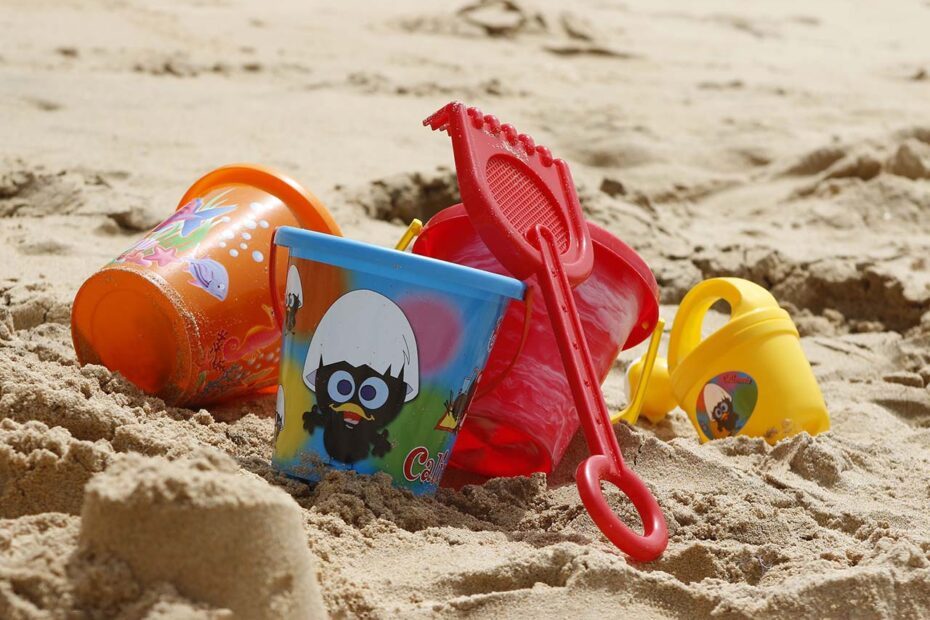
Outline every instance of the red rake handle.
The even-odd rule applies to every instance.
[[[659,505],[646,486],[625,464],[610,421],[610,415],[600,391],[599,383],[582,329],[569,282],[560,262],[555,239],[548,229],[538,225],[534,229],[543,263],[538,276],[572,393],[591,456],[581,463],[576,471],[576,483],[582,500],[588,512],[603,534],[621,550],[637,561],[653,561],[664,551],[668,540],[667,527]],[[615,485],[632,501],[643,523],[644,532],[641,536],[629,528],[611,509],[604,496],[601,482],[606,480]]]

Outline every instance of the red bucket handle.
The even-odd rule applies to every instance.
[[[531,286],[527,286],[526,293],[524,300],[524,315],[523,326],[520,341],[514,354],[507,366],[494,377],[482,382],[476,392],[474,398],[477,399],[491,392],[499,386],[507,377],[513,369],[520,357],[528,338],[531,322],[535,293],[535,289]]]

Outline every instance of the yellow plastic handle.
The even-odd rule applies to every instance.
[[[731,310],[730,321],[752,310],[768,307],[778,307],[777,301],[771,294],[759,285],[740,278],[714,278],[702,282],[690,290],[681,302],[670,334],[668,354],[668,365],[670,372],[701,343],[702,337],[701,331],[705,315],[712,305],[722,299],[729,303]]]
[[[421,231],[423,227],[423,223],[418,219],[413,219],[404,233],[394,248],[400,251],[405,251],[411,242]]]
[[[632,398],[627,407],[611,416],[611,423],[616,424],[622,420],[635,424],[640,414],[647,392],[649,380],[654,367],[665,324],[664,320],[659,318],[652,334],[645,358],[643,369]]]

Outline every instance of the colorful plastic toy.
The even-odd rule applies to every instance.
[[[452,454],[451,466],[487,476],[528,475],[535,471],[551,472],[561,459],[580,423],[544,303],[512,303],[505,317],[493,349]],[[604,380],[620,350],[632,347],[647,337],[658,316],[658,292],[654,277],[640,257],[620,240],[598,226],[588,223],[594,250],[594,269],[588,279],[572,290],[599,380]],[[479,237],[462,205],[455,205],[432,217],[413,246],[414,253],[510,276]],[[526,283],[531,292],[540,288],[533,276]]]
[[[423,228],[423,224],[421,220],[415,218],[411,222],[395,246],[395,249],[401,251],[406,251],[413,239],[420,234]]]
[[[202,404],[243,394],[275,385],[281,334],[272,317],[272,296],[268,286],[268,255],[274,228],[284,225],[295,225],[339,235],[339,228],[321,202],[290,179],[260,166],[234,165],[217,169],[197,181],[182,198],[176,211],[139,241],[88,279],[77,293],[72,309],[72,335],[78,359],[83,364],[100,364],[118,372],[145,391],[176,405]]]
[[[661,381],[661,376],[668,377],[667,367],[664,360],[659,360],[657,354],[665,324],[664,320],[658,318],[646,355],[632,365],[628,374],[630,388],[628,392],[631,396],[628,406],[613,416],[610,422],[615,423],[622,419],[634,424],[641,413],[654,422],[659,420],[675,407],[675,403],[666,408],[667,401],[658,400],[662,393],[658,390],[649,390],[650,382]],[[664,375],[662,374],[661,367],[665,367]],[[660,369],[656,367],[659,362]]]
[[[646,400],[654,404],[649,418],[659,419],[678,404],[688,413],[701,441],[737,435],[764,437],[770,444],[803,431],[813,435],[829,429],[829,416],[819,387],[801,347],[797,330],[788,314],[767,290],[751,282],[736,278],[717,278],[704,281],[688,292],[681,304],[670,334],[667,371],[658,363],[649,384]],[[722,299],[729,303],[732,315],[727,323],[706,338],[701,338],[703,318],[712,305]]]
[[[668,537],[664,516],[648,488],[624,463],[600,388],[600,381],[589,352],[570,287],[587,279],[593,269],[593,248],[567,165],[512,127],[460,103],[450,103],[423,122],[435,130],[446,130],[452,139],[460,191],[465,206],[478,233],[498,260],[519,279],[537,276],[591,455],[580,464],[575,474],[579,493],[591,517],[608,539],[633,558],[644,562],[656,559],[666,547]],[[609,480],[631,499],[642,520],[644,533],[639,536],[618,518],[605,499],[601,483]]]
[[[396,484],[421,495],[434,492],[445,469],[469,400],[473,395],[509,301],[523,299],[525,285],[514,279],[424,257],[323,234],[286,227],[275,233],[275,244],[288,251],[287,271],[292,300],[275,311],[284,330],[273,465],[280,471],[307,480],[318,480],[325,469],[351,469],[362,473],[389,472]]]

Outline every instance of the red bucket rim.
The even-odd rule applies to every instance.
[[[593,242],[614,255],[633,272],[642,285],[645,293],[644,298],[651,303],[644,303],[636,322],[622,348],[626,350],[646,340],[651,334],[656,324],[659,313],[659,289],[654,275],[646,263],[636,251],[613,234],[593,222],[586,220]],[[430,218],[424,227],[421,236],[428,236],[430,227],[443,224],[458,218],[469,218],[463,204],[459,203],[444,209]]]

